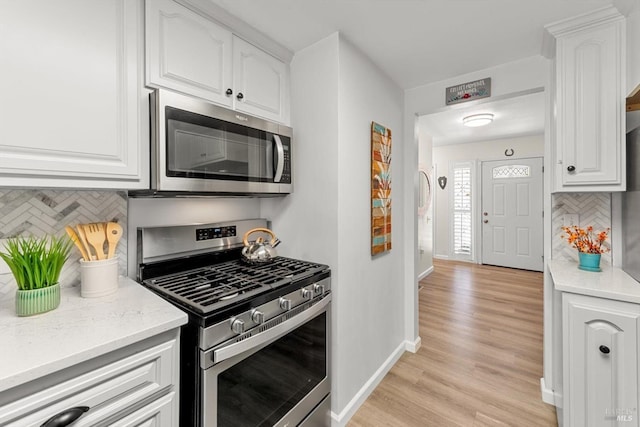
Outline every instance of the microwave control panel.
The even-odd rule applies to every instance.
[[[208,228],[196,229],[196,241],[208,240],[221,238],[234,237],[236,236],[236,226],[226,226],[222,227],[218,227]]]

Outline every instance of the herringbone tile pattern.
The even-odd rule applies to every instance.
[[[562,237],[563,215],[568,214],[580,214],[579,226],[584,227],[591,225],[598,231],[611,227],[611,193],[562,193],[553,195],[552,200],[552,255],[554,259],[577,260],[577,251],[568,244]],[[609,253],[603,255],[602,260],[603,263],[611,263],[611,257]],[[612,240],[608,240],[609,245]]]
[[[28,190],[18,189],[0,191],[0,240],[20,235],[31,235],[40,236],[48,234],[65,235],[64,226],[69,225],[74,226],[80,223],[115,221],[122,225],[124,234],[117,250],[121,275],[126,275],[126,265],[127,261],[126,244],[127,197],[125,192],[107,191],[67,191],[36,189]],[[75,247],[61,274],[60,282],[62,286],[72,286],[79,284],[79,264],[76,260],[81,257]],[[14,291],[15,286],[11,273],[0,274],[0,298]],[[0,272],[4,273],[9,270],[1,260]]]

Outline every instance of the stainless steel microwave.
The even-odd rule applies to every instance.
[[[230,110],[205,101],[158,88],[150,96],[151,124],[151,192],[156,195],[165,195],[190,193],[199,194],[268,195],[284,195],[292,192],[292,128]]]

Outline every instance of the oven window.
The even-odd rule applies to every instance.
[[[218,375],[218,410],[217,427],[238,427],[271,426],[279,420],[326,377],[326,312],[325,312],[273,343],[228,369]]]

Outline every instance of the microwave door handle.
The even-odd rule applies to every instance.
[[[275,143],[277,154],[277,160],[276,169],[274,177],[274,182],[280,182],[281,180],[284,168],[284,148],[281,139],[279,135],[274,134],[273,137]]]
[[[325,310],[331,300],[331,296],[327,296],[313,306],[301,313],[265,331],[236,343],[214,350],[207,351],[211,356],[206,355],[206,360],[212,357],[214,365],[228,359],[232,358],[251,349],[275,340],[285,335]]]

